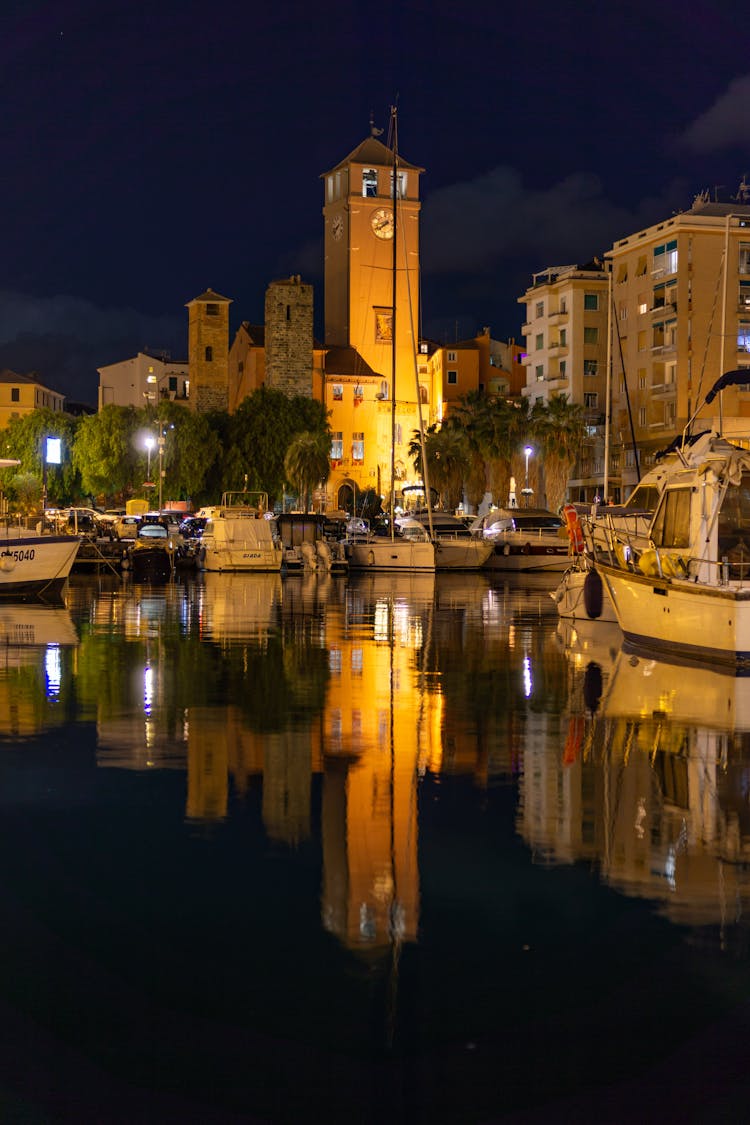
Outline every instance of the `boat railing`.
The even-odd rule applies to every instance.
[[[658,547],[650,540],[629,532],[627,528],[599,520],[584,522],[584,533],[588,553],[593,559],[615,568],[628,570],[636,574],[670,580],[681,579],[716,587],[727,587],[750,590],[750,552],[736,558],[725,554],[717,560],[701,556],[690,555],[688,551],[673,547]]]

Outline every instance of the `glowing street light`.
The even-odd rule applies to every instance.
[[[524,448],[525,462],[525,485],[522,491],[525,498],[525,506],[529,507],[529,500],[533,493],[533,489],[530,488],[529,483],[529,460],[534,452],[533,447],[527,446]]]
[[[151,483],[151,470],[150,472],[151,454],[156,442],[154,436],[149,434],[144,438],[144,443],[147,450],[147,461],[148,465],[147,472],[147,481]]]

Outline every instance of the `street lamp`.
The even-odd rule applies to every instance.
[[[529,460],[534,451],[533,447],[527,446],[524,448],[525,462],[525,485],[523,490],[523,494],[525,498],[525,506],[529,507],[529,499],[533,494],[533,489],[530,488],[529,483]]]
[[[158,444],[159,464],[159,497],[158,512],[162,511],[163,486],[163,482],[165,471],[163,468],[163,458],[166,436],[165,431],[160,430],[157,440]]]
[[[147,461],[148,465],[147,470],[147,482],[151,485],[151,473],[150,468],[151,458],[151,454],[155,444],[155,438],[150,433],[145,437],[144,441],[147,451]]]

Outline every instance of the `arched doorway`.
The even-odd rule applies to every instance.
[[[357,495],[357,486],[355,482],[347,478],[339,485],[337,493],[337,510],[346,511],[351,515],[355,514]]]

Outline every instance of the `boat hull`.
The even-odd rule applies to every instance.
[[[559,584],[551,595],[561,618],[574,621],[598,621],[611,624],[617,622],[617,617],[603,582],[599,577],[601,587],[598,598],[587,592],[587,583],[593,583],[598,573],[594,570],[588,570],[577,567],[568,567]],[[589,575],[595,575],[594,580]]]
[[[78,537],[69,536],[15,535],[0,535],[0,598],[48,597],[59,596],[64,590],[79,548]]]
[[[502,542],[494,541],[493,550],[485,565],[487,569],[502,571],[519,572],[537,571],[564,572],[571,565],[571,556],[567,548],[558,543],[546,544],[527,539],[520,543]]]
[[[404,571],[410,572],[417,571],[434,572],[436,568],[436,549],[430,541],[393,540],[385,538],[359,542],[353,542],[346,545],[350,569]]]
[[[750,587],[700,585],[691,581],[647,576],[598,562],[597,569],[602,577],[624,636],[633,645],[653,652],[680,653],[688,658],[737,666],[750,670]]]
[[[450,570],[478,570],[484,568],[493,551],[493,545],[480,540],[456,538],[457,539],[437,539],[435,546],[435,567],[437,571]]]
[[[131,554],[130,566],[132,578],[135,583],[165,583],[170,581],[174,570],[172,554],[166,547],[135,547]]]
[[[200,553],[199,565],[201,569],[211,572],[277,572],[281,570],[283,555],[283,549],[274,547],[266,548],[258,545],[250,546],[216,546],[203,543]]]

